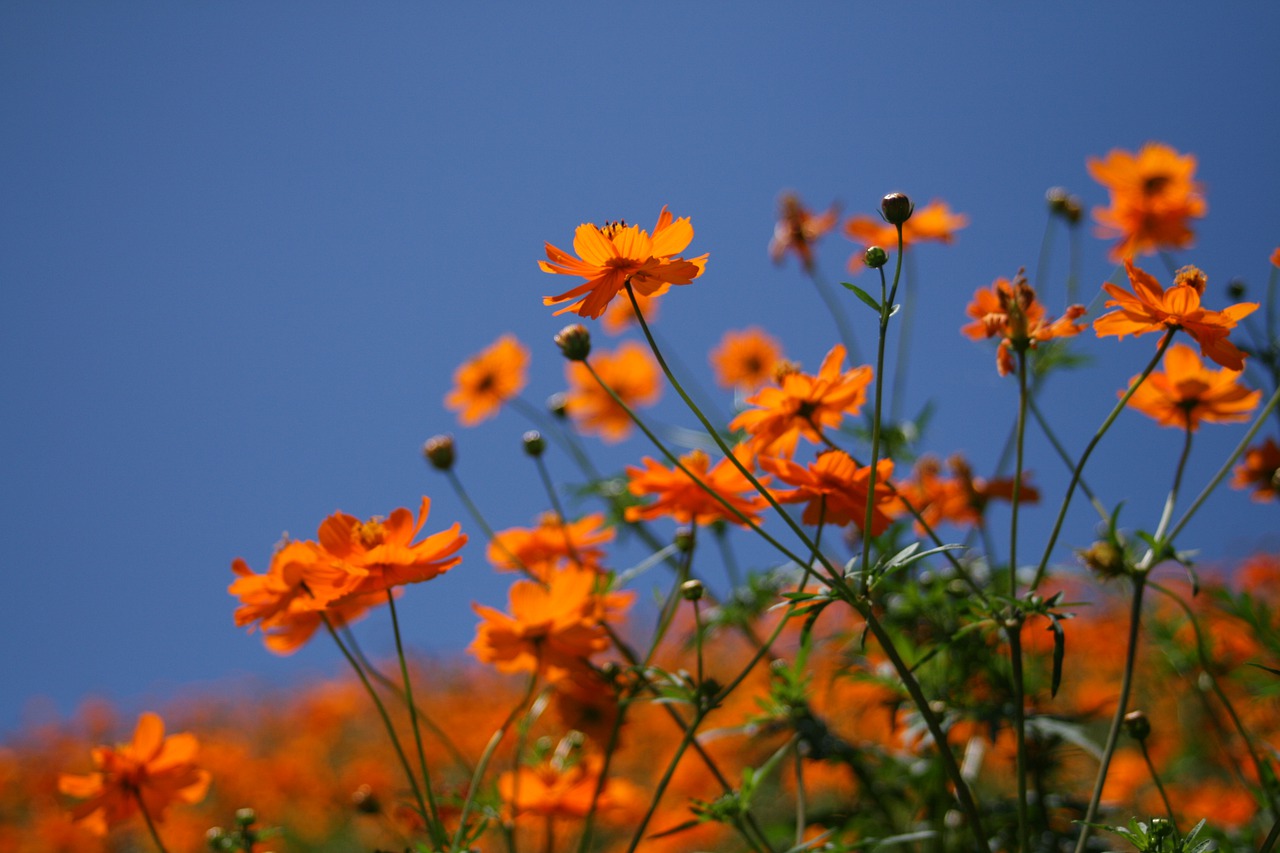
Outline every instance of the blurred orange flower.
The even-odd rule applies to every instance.
[[[866,398],[866,389],[872,379],[873,369],[866,365],[842,372],[845,350],[842,345],[836,345],[828,352],[816,376],[792,371],[780,377],[777,387],[767,387],[745,401],[756,408],[741,412],[729,425],[730,430],[744,429],[749,433],[752,448],[756,453],[791,456],[801,436],[815,443],[821,442],[820,430],[827,427],[838,427],[845,414],[856,414]]]
[[[1232,484],[1233,488],[1242,489],[1253,488],[1252,499],[1258,502],[1268,502],[1280,498],[1280,446],[1273,437],[1268,437],[1263,443],[1247,449],[1240,464],[1234,470]]]
[[[176,802],[192,804],[203,800],[210,783],[210,774],[196,766],[195,759],[199,744],[194,735],[186,732],[165,737],[163,721],[158,715],[148,712],[140,715],[131,743],[93,748],[91,755],[97,771],[86,775],[63,774],[58,779],[58,789],[65,795],[83,800],[72,808],[73,819],[97,834],[104,835],[110,827],[127,820],[138,811],[140,802],[150,820],[161,822],[169,805]]]
[[[609,335],[617,335],[638,322],[630,299],[621,298],[611,302],[601,318],[602,329]],[[657,297],[669,290],[669,286],[663,285],[649,295],[635,292],[636,301],[644,315],[645,322],[651,324],[657,315],[659,303]]]
[[[1191,347],[1176,343],[1168,349],[1164,357],[1164,372],[1152,372],[1127,402],[1129,406],[1153,418],[1162,426],[1178,427],[1195,431],[1201,422],[1220,423],[1247,421],[1250,413],[1258,404],[1262,393],[1257,390],[1251,391],[1238,382],[1240,371],[1207,369]],[[1140,378],[1136,376],[1129,381],[1131,385]]]
[[[534,578],[544,578],[551,571],[572,564],[599,570],[605,555],[604,551],[596,546],[612,541],[615,536],[614,528],[602,527],[605,517],[599,513],[588,515],[576,521],[563,522],[555,511],[542,514],[535,528],[512,528],[496,533],[487,549],[487,559],[499,571],[528,571]]]
[[[834,205],[822,214],[815,214],[803,206],[795,193],[787,192],[782,195],[779,202],[780,215],[768,248],[770,258],[775,264],[780,263],[788,252],[793,253],[806,270],[812,270],[814,262],[813,244],[835,226],[838,216],[838,210]]]
[[[1232,328],[1259,307],[1254,303],[1238,303],[1218,312],[1202,308],[1200,302],[1206,283],[1205,275],[1195,267],[1184,267],[1177,273],[1173,284],[1167,291],[1150,275],[1126,259],[1124,263],[1133,289],[1132,293],[1108,282],[1101,285],[1110,297],[1105,307],[1117,309],[1096,319],[1092,326],[1099,337],[1114,335],[1120,338],[1127,334],[1138,336],[1154,331],[1184,329],[1199,344],[1202,355],[1231,370],[1243,370],[1244,354],[1227,339]]]
[[[599,434],[605,442],[616,443],[628,437],[633,425],[630,417],[597,382],[585,365],[579,362],[566,362],[566,376],[570,386],[565,397],[566,410],[583,434]],[[613,353],[601,352],[592,356],[591,364],[600,378],[631,408],[655,403],[661,392],[658,368],[645,346],[633,341],[622,343]]]
[[[902,227],[903,249],[920,242],[938,242],[948,245],[954,241],[955,232],[967,226],[969,221],[966,215],[952,212],[946,202],[936,199],[921,207],[917,207]],[[865,248],[875,245],[891,251],[897,248],[897,228],[877,216],[859,214],[849,218],[843,226],[846,237]],[[858,272],[864,268],[862,253],[857,253],[849,260],[850,272]]]
[[[644,801],[639,789],[624,779],[609,776],[601,787],[599,783],[603,764],[599,757],[593,755],[571,763],[553,759],[533,767],[522,767],[502,774],[497,781],[498,793],[512,816],[533,815],[549,818],[582,819],[591,809],[594,798],[596,811],[603,816],[620,819],[626,816],[618,812],[639,814]]]
[[[758,327],[751,327],[740,331],[729,331],[724,334],[718,347],[711,351],[709,358],[716,374],[716,381],[721,387],[736,388],[745,392],[755,391],[771,380],[782,355],[780,346],[776,340]]]
[[[691,242],[694,232],[688,218],[674,219],[664,205],[652,235],[635,225],[628,226],[625,222],[610,222],[601,228],[589,223],[581,224],[575,231],[573,247],[577,258],[547,243],[545,247],[548,260],[538,262],[543,272],[578,276],[587,279],[585,283],[556,296],[544,297],[544,305],[552,305],[575,300],[555,313],[574,312],[584,317],[599,317],[613,297],[629,282],[638,293],[652,295],[669,284],[684,285],[701,275],[705,267],[707,255],[687,260],[677,257]]]
[[[505,402],[517,396],[526,385],[529,352],[514,336],[508,334],[501,337],[492,345],[462,364],[454,373],[454,387],[445,398],[445,405],[449,410],[459,412],[459,422],[465,426],[470,426],[494,416]]]
[[[1105,159],[1090,158],[1087,165],[1090,175],[1110,191],[1110,207],[1094,209],[1093,214],[1099,225],[1097,232],[1103,238],[1120,238],[1109,256],[1117,262],[1164,248],[1179,248],[1191,245],[1194,236],[1188,220],[1205,216],[1207,206],[1198,183],[1193,180],[1197,163],[1193,154],[1181,155],[1174,149],[1161,143],[1147,143],[1137,154],[1117,149],[1110,152]]]
[[[673,466],[669,468],[646,456],[642,461],[644,469],[628,465],[629,491],[636,496],[657,495],[657,500],[652,503],[626,508],[627,521],[648,520],[670,515],[677,523],[700,525],[720,521],[746,526],[739,516],[709,494],[683,471]],[[728,458],[722,458],[712,467],[707,453],[698,448],[680,458],[681,463],[698,479],[754,523],[759,523],[759,514],[768,507],[767,501],[757,493],[751,483]],[[743,444],[735,449],[735,456],[749,469],[753,463],[750,452]]]
[[[1270,257],[1270,261],[1273,266],[1280,267],[1280,247],[1277,247],[1273,252]]]
[[[861,530],[866,520],[870,466],[859,467],[848,454],[840,450],[826,450],[819,454],[814,462],[806,467],[784,458],[763,457],[760,461],[762,467],[786,483],[798,487],[791,491],[773,491],[774,497],[781,503],[806,503],[802,518],[805,524],[816,525],[822,523],[839,526],[853,523]],[[898,513],[897,502],[887,483],[893,472],[893,460],[881,459],[877,463],[871,535],[878,536],[884,532]]]
[[[1087,312],[1083,305],[1069,305],[1064,316],[1056,321],[1046,318],[1043,306],[1037,301],[1035,292],[1020,271],[1012,282],[1003,278],[997,279],[989,289],[978,289],[965,312],[975,320],[962,329],[962,333],[974,340],[996,337],[1001,338],[997,353],[997,367],[1001,377],[1015,370],[1013,352],[1025,347],[1033,348],[1040,342],[1059,337],[1069,337],[1078,334],[1085,326],[1074,322]]]
[[[987,505],[993,500],[1012,501],[1014,478],[1000,478],[988,479],[974,476],[971,467],[961,455],[955,454],[947,461],[952,475],[943,478],[939,461],[931,455],[922,456],[916,464],[911,478],[899,486],[899,495],[914,508],[931,528],[945,522],[960,526],[974,526],[982,524]],[[1030,473],[1024,471],[1019,496],[1020,503],[1038,503],[1040,492],[1029,483]],[[923,528],[918,521],[915,526],[917,533],[923,535]]]

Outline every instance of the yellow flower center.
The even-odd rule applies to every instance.
[[[624,219],[616,221],[608,221],[599,230],[604,237],[611,240],[622,230],[626,229],[628,226]]]
[[[358,522],[353,532],[353,537],[366,549],[371,549],[383,543],[385,532],[380,517],[375,517],[366,522]]]

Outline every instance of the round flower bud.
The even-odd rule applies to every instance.
[[[424,443],[422,451],[425,458],[434,468],[443,471],[447,471],[453,466],[456,457],[454,441],[452,437],[447,435],[437,435],[429,439]]]
[[[1065,215],[1070,197],[1066,189],[1060,186],[1056,186],[1049,189],[1046,193],[1046,201],[1049,207],[1050,212],[1056,215]]]
[[[1077,196],[1071,196],[1066,200],[1063,212],[1064,216],[1071,225],[1075,225],[1079,223],[1083,216],[1083,203]]]
[[[529,430],[524,433],[522,437],[523,448],[527,454],[535,458],[541,456],[544,451],[546,446],[546,442],[541,433],[536,430]]]
[[[254,809],[248,807],[239,809],[235,813],[235,818],[237,823],[242,827],[247,827],[253,824],[256,820],[256,813]]]
[[[687,527],[680,527],[675,534],[674,543],[681,552],[689,552],[694,546],[695,540],[693,530]]]
[[[566,358],[572,361],[585,361],[590,351],[590,334],[586,327],[580,324],[572,324],[562,329],[553,339]]]
[[[562,392],[558,392],[548,397],[545,405],[549,413],[558,419],[564,420],[567,416],[567,395]]]
[[[226,849],[225,840],[227,835],[224,829],[218,825],[207,830],[205,837],[209,848],[215,851],[221,851]]]
[[[902,193],[891,193],[884,196],[881,203],[881,211],[886,221],[894,225],[901,225],[909,219],[913,211],[913,205],[908,196]]]
[[[1146,714],[1140,710],[1135,710],[1126,714],[1123,721],[1127,732],[1130,736],[1139,741],[1145,740],[1149,735],[1151,731],[1151,724]]]
[[[357,811],[363,814],[378,814],[381,810],[381,805],[371,786],[367,784],[361,784],[351,795],[351,803]]]
[[[888,254],[884,249],[878,246],[871,246],[865,251],[863,259],[865,265],[871,268],[876,269],[884,266],[888,261]]]
[[[701,581],[695,579],[684,582],[681,586],[681,595],[687,601],[697,601],[702,598],[704,591],[704,587]]]
[[[1241,280],[1235,279],[1227,283],[1226,289],[1228,297],[1233,300],[1240,300],[1246,295],[1246,284]]]
[[[1078,556],[1086,567],[1103,578],[1117,577],[1126,573],[1128,568],[1122,550],[1112,543],[1107,541],[1097,541],[1088,550],[1076,552]]]

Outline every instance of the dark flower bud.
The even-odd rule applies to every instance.
[[[562,329],[553,339],[566,358],[572,361],[585,361],[590,351],[590,334],[586,327],[580,324],[572,324]]]
[[[687,601],[697,601],[702,598],[704,591],[704,587],[701,581],[696,579],[685,581],[681,586],[681,595]]]
[[[227,835],[225,831],[222,827],[216,826],[211,828],[207,831],[205,836],[208,847],[214,851],[222,851],[226,849],[227,839]]]
[[[1064,207],[1063,214],[1067,220],[1071,225],[1075,225],[1079,223],[1083,216],[1083,204],[1079,198],[1075,196],[1071,196],[1067,200]]]
[[[913,205],[908,196],[902,193],[891,193],[884,196],[881,203],[881,211],[886,221],[894,225],[901,225],[909,219],[913,211]]]
[[[541,433],[536,430],[529,430],[524,433],[522,437],[523,448],[527,454],[535,458],[541,456],[544,451],[546,446],[546,442]]]
[[[559,419],[563,419],[567,417],[567,397],[563,392],[559,392],[552,395],[547,398],[546,405],[547,410],[555,417]]]
[[[680,527],[675,534],[674,543],[681,552],[688,552],[694,547],[695,539],[692,528],[684,527]]]
[[[1126,714],[1123,721],[1127,732],[1130,736],[1139,741],[1144,741],[1149,735],[1151,731],[1151,724],[1146,714],[1140,710],[1135,710]]]
[[[1060,186],[1056,186],[1049,189],[1046,193],[1046,201],[1051,213],[1057,215],[1065,215],[1067,206],[1069,202],[1070,197],[1066,189]]]
[[[238,825],[244,828],[251,826],[256,820],[256,813],[254,809],[245,807],[237,810],[235,814],[235,819]]]
[[[437,435],[429,439],[424,443],[422,451],[425,458],[434,468],[443,471],[447,471],[453,466],[456,457],[454,441],[452,437],[447,435]]]
[[[888,261],[888,256],[886,251],[882,248],[878,246],[871,246],[865,251],[863,259],[865,265],[871,268],[876,269],[884,266]]]
[[[351,801],[357,812],[364,814],[378,814],[381,810],[381,805],[371,786],[367,784],[362,784],[351,794]]]
[[[1227,283],[1226,289],[1228,297],[1233,300],[1240,300],[1246,295],[1246,286],[1245,282],[1239,279],[1235,279]]]

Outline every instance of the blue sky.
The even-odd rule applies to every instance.
[[[698,370],[724,330],[762,323],[811,369],[835,339],[811,287],[791,265],[775,270],[764,255],[780,190],[791,188],[816,207],[839,199],[846,213],[869,212],[887,190],[945,199],[972,221],[952,247],[923,247],[915,257],[920,306],[907,410],[934,399],[939,410],[924,449],[968,452],[980,472],[990,468],[1014,406],[1014,384],[996,377],[991,352],[958,336],[973,290],[1034,263],[1045,225],[1043,191],[1061,183],[1095,207],[1107,198],[1085,171],[1086,158],[1156,139],[1197,155],[1210,206],[1193,248],[1177,255],[1206,269],[1218,304],[1225,282],[1239,276],[1258,292],[1280,237],[1279,7],[1266,3],[994,4],[844,4],[562,4],[549,11],[522,4],[14,3],[0,9],[0,279],[6,306],[0,338],[0,531],[6,544],[0,732],[33,715],[68,712],[90,692],[138,705],[250,675],[279,682],[338,670],[338,656],[321,642],[281,660],[232,625],[229,562],[238,555],[262,569],[283,531],[305,538],[336,508],[367,517],[434,496],[431,530],[465,519],[461,506],[417,456],[421,441],[439,431],[458,433],[461,474],[496,526],[527,525],[547,504],[517,442],[527,424],[513,413],[463,432],[440,404],[457,363],[509,331],[533,348],[530,402],[563,388],[563,363],[548,341],[563,323],[539,299],[567,288],[536,269],[544,240],[567,246],[578,222],[623,218],[649,227],[664,203],[696,227],[691,252],[711,254],[706,276],[664,298],[657,328],[685,363]],[[470,600],[501,604],[506,583],[485,565],[477,537],[461,567],[403,599],[409,643],[444,654],[462,649],[475,632]],[[1093,468],[1110,504],[1125,499],[1132,523],[1152,527],[1181,438],[1133,415],[1100,450]],[[1078,449],[1152,350],[1150,339],[1084,342],[1091,370],[1055,380],[1044,403],[1070,447]],[[1187,533],[1209,562],[1278,546],[1275,510],[1224,490]],[[1243,431],[1210,425],[1200,432],[1187,481],[1198,489]],[[1082,254],[1086,294],[1111,273],[1106,243],[1087,236]],[[616,470],[652,452],[639,437],[615,448],[591,447],[600,465]],[[1034,438],[1037,480],[1054,502],[1063,473]],[[833,235],[819,254],[828,278],[838,278],[853,245]],[[1064,546],[1088,544],[1091,518],[1074,512]],[[381,617],[361,631],[372,651],[389,649]],[[1042,507],[1026,520],[1029,543],[1043,535],[1051,511]],[[691,426],[668,392],[655,417]],[[564,480],[575,476],[564,458],[547,459]],[[1051,312],[1061,311],[1061,286],[1044,294]]]

